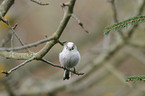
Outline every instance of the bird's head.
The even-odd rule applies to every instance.
[[[65,48],[70,51],[74,50],[75,48],[76,50],[76,47],[74,43],[72,42],[68,42],[65,44]]]

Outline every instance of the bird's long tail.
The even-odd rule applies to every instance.
[[[64,71],[64,76],[63,80],[67,79],[67,80],[71,78],[71,72],[67,70]]]

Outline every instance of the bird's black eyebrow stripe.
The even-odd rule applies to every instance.
[[[73,45],[73,49],[75,47],[74,43]]]

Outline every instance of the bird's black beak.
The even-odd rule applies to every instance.
[[[69,49],[70,52],[72,49]]]
[[[69,51],[75,50],[74,49],[74,47],[70,48],[69,47]]]

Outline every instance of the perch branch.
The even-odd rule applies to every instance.
[[[42,61],[54,67],[57,67],[62,69],[67,70],[77,75],[83,75],[85,73],[79,73],[75,71],[70,70],[66,68],[52,63],[53,62],[47,61],[47,60],[43,58],[44,59],[39,59]]]

